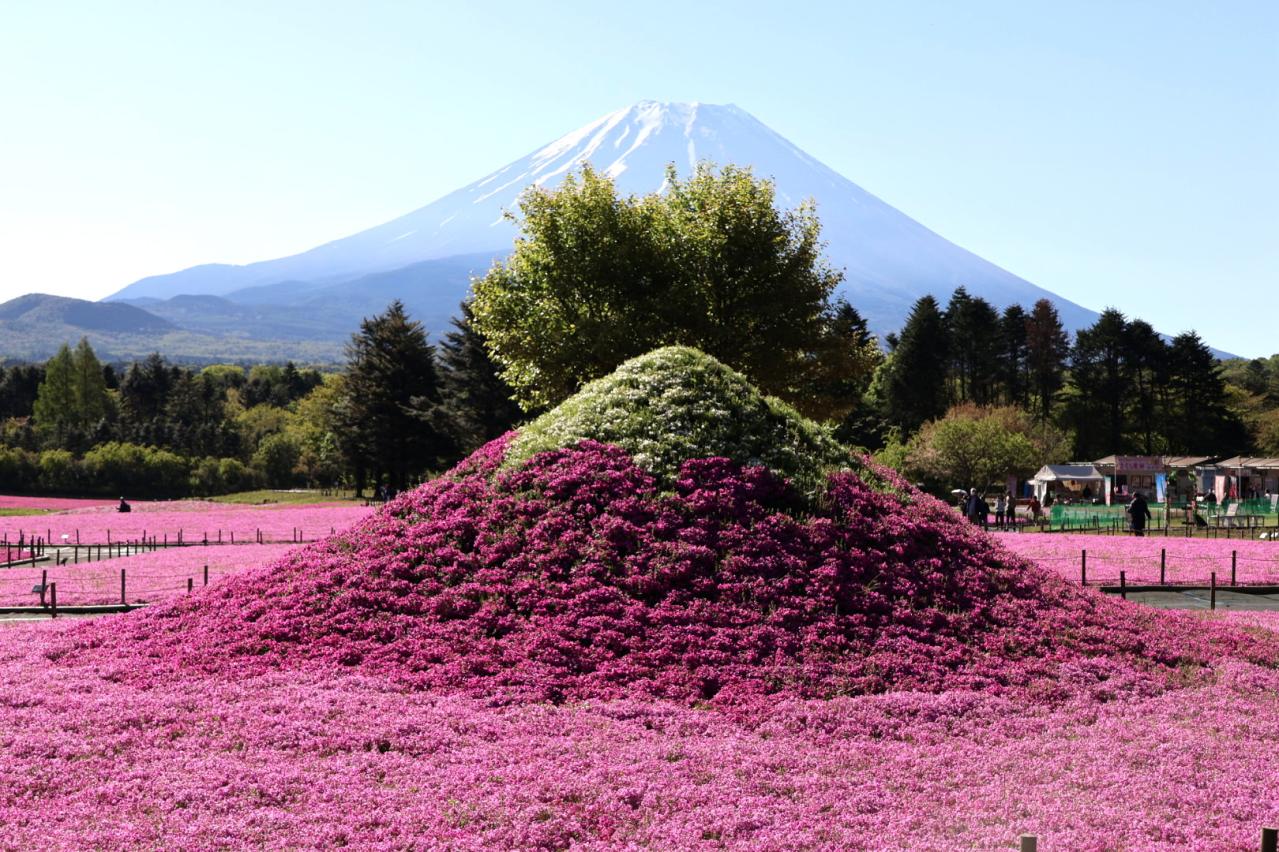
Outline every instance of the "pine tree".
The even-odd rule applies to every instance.
[[[33,417],[41,432],[53,438],[56,446],[61,446],[74,419],[75,396],[74,381],[75,368],[70,348],[64,343],[55,355],[46,363],[44,379],[39,387],[33,409]]]
[[[73,367],[75,372],[73,386],[78,426],[86,429],[94,427],[99,422],[107,418],[110,410],[110,401],[108,396],[104,369],[86,337],[82,337],[72,355]]]
[[[1021,305],[1013,304],[1006,308],[1000,318],[999,349],[997,374],[1001,388],[1001,394],[1005,403],[1024,409],[1029,406],[1029,392],[1027,328],[1029,318]]]
[[[50,446],[73,447],[83,443],[88,434],[108,416],[109,404],[102,367],[87,340],[83,338],[73,352],[65,343],[46,366],[44,379],[38,390],[33,410],[36,422],[44,436],[54,442]]]
[[[1123,453],[1129,446],[1125,439],[1126,426],[1125,403],[1131,389],[1128,356],[1128,323],[1123,314],[1114,308],[1105,310],[1094,325],[1077,333],[1075,344],[1071,351],[1071,393],[1066,412],[1067,421],[1076,433],[1076,453],[1082,458],[1093,458],[1108,453]]]
[[[1048,299],[1040,299],[1035,304],[1026,322],[1026,353],[1029,390],[1035,415],[1041,420],[1048,420],[1058,393],[1064,385],[1066,363],[1070,350],[1069,339],[1054,305]]]
[[[446,334],[440,346],[440,378],[444,411],[459,454],[466,455],[481,445],[507,432],[523,419],[523,412],[513,400],[513,391],[500,377],[498,368],[489,355],[482,338],[473,326],[471,305],[468,301],[461,304],[461,316],[453,318],[454,329]]]
[[[906,433],[912,433],[925,422],[942,416],[947,409],[947,391],[948,359],[946,322],[937,302],[932,296],[925,296],[916,301],[892,353],[884,394],[887,420]]]
[[[970,296],[962,286],[954,291],[945,313],[945,318],[948,335],[952,391],[952,399],[957,402],[971,401],[983,406],[993,401],[999,368],[998,355],[1000,336],[999,316],[994,307],[983,298]]]
[[[1125,371],[1130,383],[1126,398],[1128,420],[1131,425],[1133,446],[1145,455],[1152,455],[1163,450],[1159,434],[1160,411],[1167,366],[1167,348],[1162,339],[1149,323],[1134,319],[1125,328],[1124,349]]]
[[[382,315],[364,320],[347,347],[348,371],[340,413],[343,429],[341,440],[344,453],[356,474],[357,489],[362,489],[370,474],[378,481],[383,479],[396,490],[406,487],[414,477],[441,465],[452,453],[446,430],[436,422],[424,422],[421,416],[423,405],[439,406],[441,399],[434,352],[420,323],[408,319],[402,303],[396,299]]]
[[[1225,387],[1220,366],[1207,346],[1193,331],[1176,336],[1167,350],[1166,394],[1167,406],[1162,423],[1167,434],[1170,451],[1191,454],[1215,454],[1233,451],[1242,452],[1249,442],[1246,427],[1237,415],[1227,407]]]

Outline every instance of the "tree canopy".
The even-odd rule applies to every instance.
[[[841,325],[829,298],[842,276],[823,260],[819,220],[810,202],[788,211],[777,210],[773,182],[756,178],[748,168],[700,166],[684,181],[670,165],[663,193],[620,198],[611,179],[585,166],[556,189],[533,187],[520,198],[520,233],[511,256],[473,284],[473,324],[525,410],[556,404],[589,380],[605,375],[622,362],[664,345],[692,345],[745,374],[767,391],[805,409],[815,376],[826,378],[813,364],[820,362],[836,370],[863,370],[863,360],[822,358]]]

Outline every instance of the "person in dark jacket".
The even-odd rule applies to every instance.
[[[988,518],[990,507],[978,492],[976,488],[971,488],[965,510],[966,517],[974,524],[986,529],[988,525]]]
[[[1135,536],[1144,536],[1144,532],[1147,522],[1152,516],[1144,495],[1139,492],[1133,499],[1128,509],[1132,531]]]

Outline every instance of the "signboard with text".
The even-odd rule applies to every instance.
[[[1157,456],[1117,456],[1115,464],[1116,473],[1161,473],[1165,470],[1162,458]]]

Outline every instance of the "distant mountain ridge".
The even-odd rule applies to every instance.
[[[177,329],[173,324],[147,311],[131,305],[118,303],[97,303],[66,297],[44,294],[28,294],[0,304],[0,323],[20,322],[34,326],[52,326],[67,325],[87,331],[140,334],[165,333]]]
[[[140,280],[108,298],[117,301],[192,295],[218,295],[238,304],[275,304],[281,312],[302,307],[319,312],[336,305],[348,310],[368,303],[359,291],[368,287],[369,276],[403,270],[428,261],[466,258],[462,265],[479,272],[509,251],[516,229],[504,216],[528,185],[553,186],[585,161],[614,178],[623,193],[646,193],[662,188],[666,163],[674,162],[685,174],[700,160],[751,166],[757,175],[775,179],[780,205],[792,206],[809,197],[816,199],[829,259],[848,276],[841,293],[860,310],[878,334],[898,330],[916,298],[929,292],[943,301],[959,285],[1001,307],[1016,302],[1028,306],[1040,298],[1052,299],[1068,328],[1076,329],[1093,323],[1097,313],[1038,287],[946,240],[827,167],[736,106],[643,102],[600,118],[454,192],[394,220],[292,256],[240,266],[206,265]],[[382,291],[416,305],[424,316],[446,317],[454,313],[463,289],[450,277],[407,275]]]
[[[0,304],[0,360],[46,360],[64,343],[72,344],[86,336],[103,361],[138,359],[156,351],[178,361],[204,363],[227,361],[280,361],[291,359],[310,364],[331,364],[341,359],[343,346],[335,339],[256,339],[251,336],[204,332],[185,328],[138,305],[115,302],[98,302],[41,294],[29,294]],[[174,302],[189,305],[218,297],[180,296]]]

